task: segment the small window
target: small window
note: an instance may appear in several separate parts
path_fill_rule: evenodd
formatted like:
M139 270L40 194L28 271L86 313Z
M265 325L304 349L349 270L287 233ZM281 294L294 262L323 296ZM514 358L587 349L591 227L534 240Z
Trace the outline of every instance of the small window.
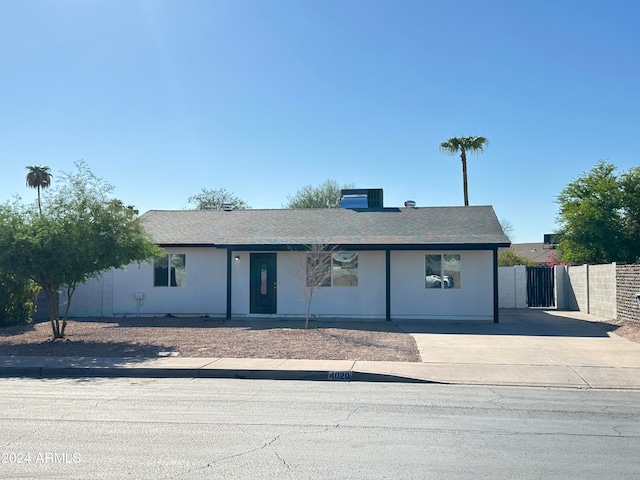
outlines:
M461 285L461 258L460 254L427 254L425 257L425 287L437 289L451 289L449 288L459 289Z
M169 286L174 287L184 287L186 283L186 254L168 254L161 258L154 261L154 287L165 287Z
M315 285L325 287L343 287L358 286L358 253L324 253L319 255L314 253L307 255L307 286Z
M333 286L358 286L358 257L357 253L334 253L332 256L333 263L332 268Z

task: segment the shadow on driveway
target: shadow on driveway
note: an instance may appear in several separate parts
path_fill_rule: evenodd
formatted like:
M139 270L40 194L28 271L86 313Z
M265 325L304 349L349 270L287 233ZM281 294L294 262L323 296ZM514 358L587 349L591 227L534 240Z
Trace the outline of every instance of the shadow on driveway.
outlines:
M583 315L578 312L560 312L553 310L523 309L500 309L500 323L496 324L489 321L468 321L436 320L422 321L414 320L397 322L403 330L410 333L451 334L480 335L552 336L561 337L608 337L608 332L616 330L619 326L602 321L590 320L578 318Z

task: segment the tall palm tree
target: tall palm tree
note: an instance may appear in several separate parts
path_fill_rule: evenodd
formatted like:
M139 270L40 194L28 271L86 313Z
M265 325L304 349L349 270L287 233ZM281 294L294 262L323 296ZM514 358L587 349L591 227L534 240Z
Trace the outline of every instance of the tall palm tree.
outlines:
M29 171L26 177L26 185L32 188L36 188L38 193L38 206L40 214L42 214L41 207L41 197L40 190L49 187L51 183L51 179L50 168L46 166L41 166L37 165L35 166L28 166L26 167Z
M467 152L472 153L479 153L483 152L489 142L485 137L475 136L471 136L467 137L453 137L440 144L440 149L443 153L447 153L453 155L459 153L462 161L463 177L464 203L465 207L469 205L468 198L467 171L467 163L466 156Z

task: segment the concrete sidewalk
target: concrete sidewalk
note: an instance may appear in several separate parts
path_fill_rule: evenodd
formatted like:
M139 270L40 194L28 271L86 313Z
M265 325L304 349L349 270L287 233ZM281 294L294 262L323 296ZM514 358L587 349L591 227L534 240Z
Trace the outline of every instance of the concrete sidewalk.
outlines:
M577 313L533 310L501 311L501 323L477 322L403 322L398 324L414 337L422 357L422 363L325 360L204 358L169 357L156 358L68 357L0 357L0 375L36 377L176 377L370 381L415 382L457 384L615 389L640 389L640 345L617 336L607 324L600 323L597 318Z

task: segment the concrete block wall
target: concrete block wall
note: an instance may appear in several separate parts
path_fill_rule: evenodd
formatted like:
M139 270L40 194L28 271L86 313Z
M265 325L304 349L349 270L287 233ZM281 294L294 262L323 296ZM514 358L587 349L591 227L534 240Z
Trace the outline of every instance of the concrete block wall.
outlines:
M616 265L616 282L615 280L616 289L617 319L622 320L640 322L640 308L636 300L636 294L640 293L640 265L635 264L633 265Z
M630 265L618 265L614 263L598 265L555 266L555 289L557 310L576 310L594 315L604 319L615 319L640 322L640 307L636 300L636 295L640 293L640 264ZM527 288L525 267L499 267L499 308L526 308Z
M567 273L570 293L567 299L567 306L568 310L577 310L585 312L588 312L589 299L588 296L588 288L589 276L588 265L582 265L578 266L567 266Z
M616 263L607 264L593 265L588 266L589 291L588 296L589 301L588 306L588 313L606 319L616 319Z
M564 304L568 310L577 310L604 318L611 319L616 318L616 263L610 264L570 266L566 268L569 286L565 291L567 296Z

